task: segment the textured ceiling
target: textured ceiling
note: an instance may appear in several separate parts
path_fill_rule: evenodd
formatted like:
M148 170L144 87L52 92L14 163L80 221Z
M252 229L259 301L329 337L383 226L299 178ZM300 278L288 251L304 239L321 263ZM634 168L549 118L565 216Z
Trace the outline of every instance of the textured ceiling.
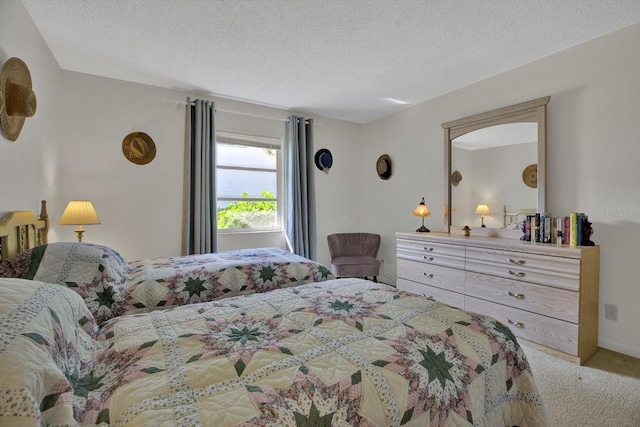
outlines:
M267 1L219 0L22 0L62 69L186 91L235 99L364 124L407 107L389 99L399 100L413 105L640 21L640 0L519 0L327 1L273 0Z

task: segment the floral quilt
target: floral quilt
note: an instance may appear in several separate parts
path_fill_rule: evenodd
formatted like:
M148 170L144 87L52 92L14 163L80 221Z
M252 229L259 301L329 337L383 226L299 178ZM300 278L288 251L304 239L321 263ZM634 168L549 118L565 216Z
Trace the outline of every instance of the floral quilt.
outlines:
M249 295L114 318L98 328L82 299L64 287L26 280L0 278L0 425L225 426L545 426L549 423L526 358L509 328L490 317L473 314L381 284L358 279L339 279Z
M318 282L334 278L329 268L319 263L278 248L245 249L209 254L147 259L127 263L117 251L105 246L83 243L59 242L33 248L0 263L0 277L23 278L64 285L72 289L82 296L99 324L118 315L150 311L154 309L214 300L226 297L266 291L312 282Z

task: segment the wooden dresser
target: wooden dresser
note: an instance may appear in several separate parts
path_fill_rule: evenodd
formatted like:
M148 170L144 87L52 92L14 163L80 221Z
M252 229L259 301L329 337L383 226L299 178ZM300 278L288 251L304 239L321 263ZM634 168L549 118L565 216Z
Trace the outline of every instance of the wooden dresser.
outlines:
M508 325L518 338L537 348L581 365L597 351L599 276L599 246L586 247L580 246L573 247L534 243L494 237L467 237L438 233L398 232L397 237L397 282L400 289L426 296L469 311L489 315Z

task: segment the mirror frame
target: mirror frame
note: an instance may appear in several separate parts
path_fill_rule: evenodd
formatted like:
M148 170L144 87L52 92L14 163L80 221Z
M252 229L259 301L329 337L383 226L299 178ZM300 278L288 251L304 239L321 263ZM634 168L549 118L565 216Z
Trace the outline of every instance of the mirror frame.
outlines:
M546 146L547 134L546 123L547 105L551 97L549 96L536 99L448 122L442 124L444 131L445 196L443 205L445 210L444 221L444 232L451 233L451 172L452 161L451 156L452 140L460 136L476 130L497 125L520 122L538 122L538 137L537 186L538 194L537 206L538 212L546 212ZM499 235L498 229L484 228L471 228L477 233L479 229L483 235Z

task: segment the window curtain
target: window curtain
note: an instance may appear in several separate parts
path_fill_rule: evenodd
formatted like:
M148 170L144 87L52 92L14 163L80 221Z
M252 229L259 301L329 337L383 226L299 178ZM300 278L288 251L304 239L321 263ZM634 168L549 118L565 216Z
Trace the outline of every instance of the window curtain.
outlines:
M288 247L294 253L315 260L316 256L316 223L315 188L313 164L313 120L295 116L290 116L286 126L284 149L285 167L285 204L286 216L285 230Z
M185 157L185 190L184 194L185 204L183 231L183 244L182 251L183 255L210 253L217 252L217 221L215 171L216 160L215 155L215 105L213 101L197 100L192 101L187 97Z

